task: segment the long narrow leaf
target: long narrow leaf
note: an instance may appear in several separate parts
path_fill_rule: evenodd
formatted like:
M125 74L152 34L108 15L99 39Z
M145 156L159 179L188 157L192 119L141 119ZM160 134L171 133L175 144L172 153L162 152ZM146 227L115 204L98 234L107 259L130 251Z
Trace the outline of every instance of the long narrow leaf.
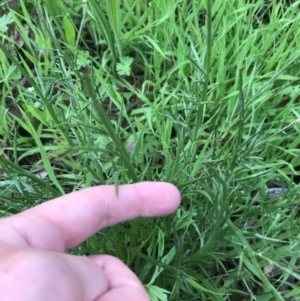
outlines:
M102 35L107 43L108 47L109 48L113 58L114 62L116 62L116 54L114 41L110 27L110 25L107 19L101 9L101 5L94 0L90 0L89 3L92 10L88 10L88 12L92 17L94 21L95 30L97 31L99 30L101 35Z
M110 24L114 34L119 53L119 56L122 57L121 37L121 23L120 4L120 0L108 0L107 3L107 11Z

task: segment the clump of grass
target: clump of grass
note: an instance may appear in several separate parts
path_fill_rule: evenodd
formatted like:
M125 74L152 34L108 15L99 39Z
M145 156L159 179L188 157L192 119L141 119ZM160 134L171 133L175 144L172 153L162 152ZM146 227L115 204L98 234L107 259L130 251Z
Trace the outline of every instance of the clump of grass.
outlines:
M1 114L1 214L13 214L57 195L99 184L119 184L144 180L171 181L181 189L182 205L174 215L164 218L133 221L104 230L102 236L95 236L70 252L77 254L105 252L119 257L135 271L145 285L153 300L296 300L299 296L299 207L298 203L299 161L299 39L299 2L274 1L270 4L246 1L158 1L144 2L131 0L121 1L58 1L55 9L48 0L43 3L27 0L19 8L5 10L0 22L1 40L0 50ZM274 195L272 188L279 188L280 193ZM41 170L47 175L41 179Z

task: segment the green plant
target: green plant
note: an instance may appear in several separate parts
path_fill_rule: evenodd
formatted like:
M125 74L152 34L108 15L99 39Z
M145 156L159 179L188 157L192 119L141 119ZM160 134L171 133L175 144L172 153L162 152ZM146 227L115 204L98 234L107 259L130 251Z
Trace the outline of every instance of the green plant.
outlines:
M0 72L1 82L0 135L1 215L10 215L60 194L99 184L119 184L144 180L170 181L178 186L182 194L182 205L174 215L160 219L137 220L107 229L70 251L77 255L105 252L119 257L134 270L143 282L153 300L297 300L299 296L299 148L299 22L299 2L275 1L268 3L264 1L141 1L135 0L115 1L56 1L57 7L46 1L33 1L21 2L21 8L7 10L0 20ZM271 187L281 192L274 195Z

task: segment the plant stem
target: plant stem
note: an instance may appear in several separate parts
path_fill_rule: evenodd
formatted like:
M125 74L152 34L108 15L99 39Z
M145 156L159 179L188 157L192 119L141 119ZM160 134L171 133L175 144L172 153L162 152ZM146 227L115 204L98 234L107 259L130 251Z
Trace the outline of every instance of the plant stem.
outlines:
M101 102L97 100L91 85L90 79L87 76L84 80L84 82L87 88L88 93L91 98L95 108L101 121L105 128L109 136L113 141L115 145L120 158L124 165L126 167L131 178L134 182L138 182L138 178L137 177L133 166L131 162L124 146L122 142L117 135L116 136L115 130Z

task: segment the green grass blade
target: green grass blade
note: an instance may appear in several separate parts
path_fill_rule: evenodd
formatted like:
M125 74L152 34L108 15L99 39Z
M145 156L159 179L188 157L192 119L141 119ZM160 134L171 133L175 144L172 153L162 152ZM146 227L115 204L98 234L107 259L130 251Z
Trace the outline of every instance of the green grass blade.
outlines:
M117 60L114 41L110 27L110 25L102 10L102 6L94 0L90 0L89 2L90 6L90 10L88 10L88 14L90 14L93 22L94 24L94 28L97 32L99 30L101 34L104 38L112 55L114 62L118 61Z
M114 34L117 46L119 52L119 56L121 59L122 55L121 34L121 23L120 4L120 0L108 0L107 3L107 10L109 22Z

